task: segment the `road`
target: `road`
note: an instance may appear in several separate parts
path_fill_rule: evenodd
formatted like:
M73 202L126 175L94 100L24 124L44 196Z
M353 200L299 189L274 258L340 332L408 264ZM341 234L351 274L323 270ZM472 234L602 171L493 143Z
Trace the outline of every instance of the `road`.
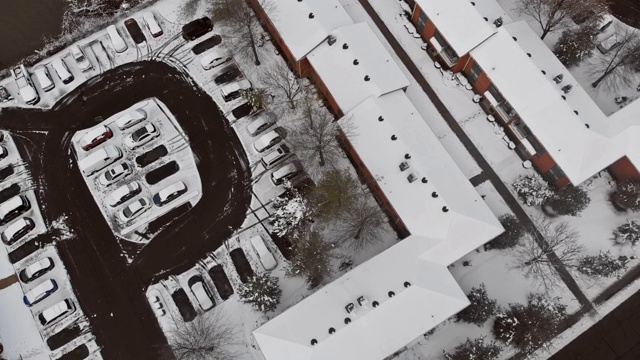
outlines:
M19 109L3 110L0 116L0 127L13 133L38 185L40 200L48 224L64 216L68 217L67 224L76 235L73 239L56 242L83 311L88 317L105 359L156 359L167 342L144 295L144 291L157 277L180 273L190 267L208 251L216 249L244 220L250 201L250 176L247 158L239 140L223 118L212 99L175 68L163 63L149 61L122 66L92 79L65 97L50 112ZM156 97L166 104L189 137L203 185L203 197L194 208L174 218L151 243L142 249L132 264L128 264L119 245L94 201L81 176L70 149L70 139L75 131L88 127L131 105L148 97ZM44 243L52 242L52 235L39 238Z

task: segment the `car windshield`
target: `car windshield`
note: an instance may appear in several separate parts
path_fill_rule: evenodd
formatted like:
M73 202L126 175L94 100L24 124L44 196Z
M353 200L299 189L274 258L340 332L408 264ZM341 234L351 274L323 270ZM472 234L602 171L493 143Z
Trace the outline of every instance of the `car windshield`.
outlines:
M131 207L131 205L123 210L123 213L126 218L129 218L136 212L132 211Z

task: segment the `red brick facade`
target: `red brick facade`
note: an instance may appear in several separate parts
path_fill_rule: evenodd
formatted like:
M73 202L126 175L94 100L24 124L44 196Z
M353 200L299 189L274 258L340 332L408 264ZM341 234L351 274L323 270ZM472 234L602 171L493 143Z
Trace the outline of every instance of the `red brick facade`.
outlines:
M625 156L620 159L611 165L609 169L612 175L618 180L623 180L629 178L640 178L640 173L637 168L633 165L629 159Z

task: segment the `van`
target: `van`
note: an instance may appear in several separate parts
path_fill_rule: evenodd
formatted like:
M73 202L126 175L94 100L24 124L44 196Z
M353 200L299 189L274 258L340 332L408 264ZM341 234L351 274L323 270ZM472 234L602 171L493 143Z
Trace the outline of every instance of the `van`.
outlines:
M56 58L50 63L59 78L64 83L62 84L67 84L73 81L74 77L69 70L66 64L62 58Z
M294 161L282 166L276 170L271 174L271 179L274 185L278 185L282 184L286 180L288 180L303 172L303 167L299 161Z
M251 84L248 80L245 79L223 86L220 90L223 98L225 102L229 102L241 96L241 90L247 90L251 88Z
M0 225L4 224L12 220L22 213L23 213L30 209L30 202L25 196L21 195L17 195L13 197L0 204Z
M286 144L282 144L278 146L273 150L268 153L262 157L261 161L264 167L268 169L272 167L281 160L289 154L290 154L290 149Z
M250 243L254 251L265 269L265 270L270 271L274 269L277 265L277 261L264 242L264 239L259 235L251 238Z
M117 160L122 157L122 153L120 149L113 145L108 145L93 152L84 158L78 161L78 165L81 170L85 176L89 176L111 164Z
M39 83L42 89L46 92L52 90L55 86L55 85L52 79L48 70L45 65L41 65L41 66L36 67L34 72Z
M120 34L116 26L115 25L111 25L107 27L106 31L114 48L114 49L117 53L121 53L127 50L128 47L126 43Z
M73 302L69 299L65 299L44 310L44 311L37 316L43 326L51 325L75 311L75 306Z
M201 57L200 63L204 70L208 70L223 64L231 60L231 56L223 50L214 49Z

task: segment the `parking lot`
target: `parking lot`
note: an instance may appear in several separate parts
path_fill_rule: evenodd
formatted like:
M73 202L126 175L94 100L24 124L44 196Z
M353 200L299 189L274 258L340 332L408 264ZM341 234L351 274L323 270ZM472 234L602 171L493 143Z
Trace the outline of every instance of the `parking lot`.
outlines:
M146 243L151 240L149 233L143 236L149 223L177 207L189 202L192 208L201 199L202 187L193 155L189 146L189 139L168 109L154 97L135 104L115 114L88 129L76 132L72 139L73 148L79 164L96 152L107 147L115 147L121 155L108 164L98 159L98 164L89 164L97 169L94 173L88 174L81 168L87 185L106 220L115 234L127 240L139 243ZM158 194L171 185L180 183L184 185L176 195L164 203L160 201ZM123 213L141 200L147 204L128 221L123 218ZM143 143L134 144L131 139L135 133L149 127L153 130ZM145 118L125 127L116 123L123 118L132 114L142 114ZM87 150L83 149L81 142L88 137L92 137L96 129L100 130L97 137L100 143ZM113 195L119 188L128 188L123 198L127 200L114 202ZM115 173L120 176L112 180L107 180L106 175ZM175 173L163 171L175 169ZM111 134L107 139L105 134Z

